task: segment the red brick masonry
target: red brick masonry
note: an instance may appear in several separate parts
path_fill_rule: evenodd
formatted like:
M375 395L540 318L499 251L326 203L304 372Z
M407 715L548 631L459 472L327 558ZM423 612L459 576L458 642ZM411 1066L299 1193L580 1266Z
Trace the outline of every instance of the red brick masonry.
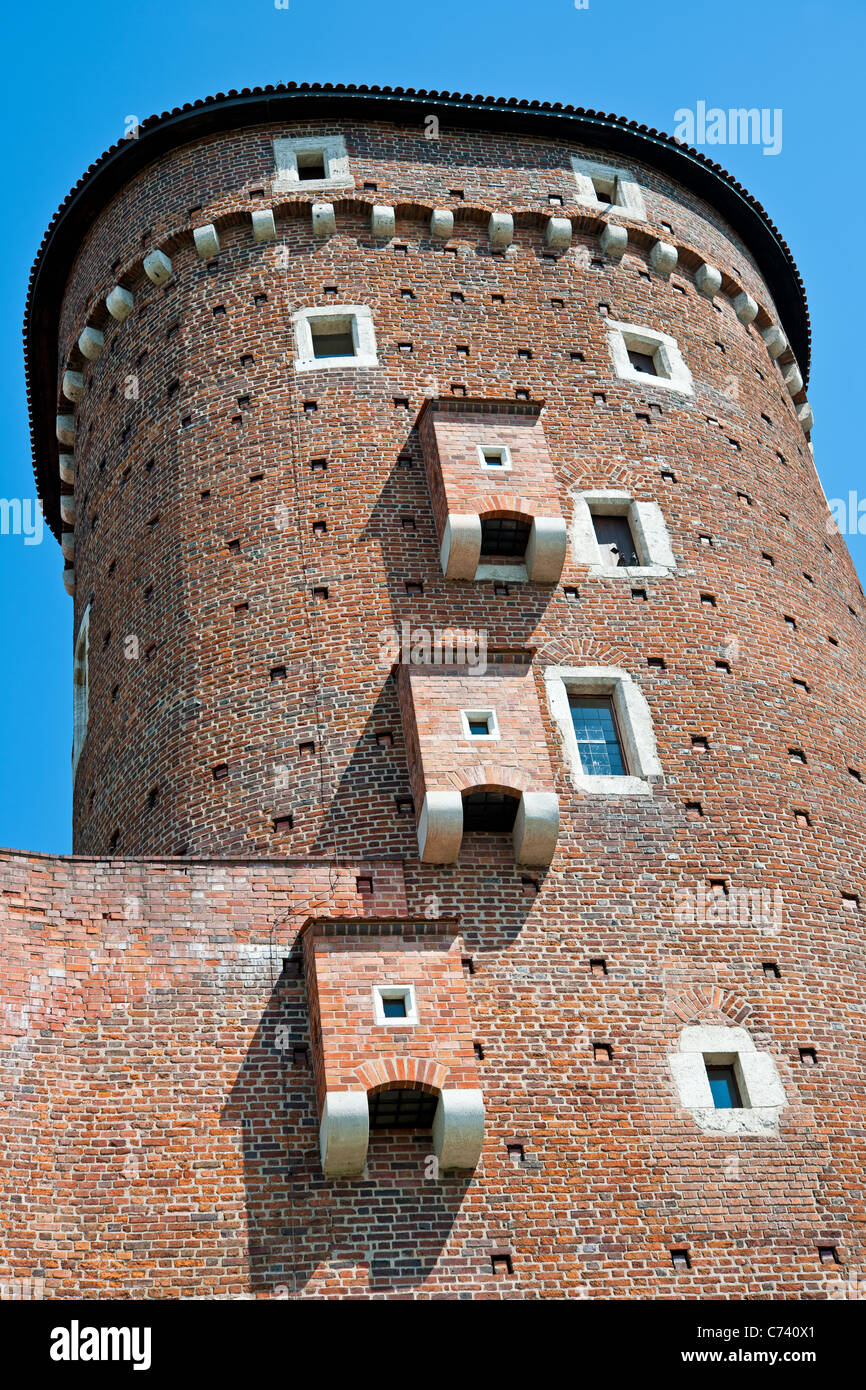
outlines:
M75 411L75 631L90 604L89 720L74 787L74 858L6 852L0 858L2 1093L0 1097L0 1280L43 1279L47 1297L822 1298L843 1296L863 1274L862 1024L866 765L864 599L842 537L825 529L825 502L795 404L761 334L779 316L753 253L715 207L662 169L627 156L647 208L620 259L599 249L606 219L577 205L572 153L616 163L616 152L565 138L443 124L438 142L377 112L369 120L316 117L212 131L143 165L97 213L71 264L57 332L57 397L34 401L35 411L73 413L59 386L67 367L85 379ZM510 508L516 496L571 524L577 493L614 488L661 507L677 568L647 577L590 574L571 551L555 584L446 581L439 552L446 509ZM611 667L630 674L649 706L662 775L646 795L592 794L573 785L545 694L545 669ZM325 1091L394 1082L402 1069L417 1084L482 1090L485 1142L475 1170L434 1171L430 1132L372 1130L362 1176L324 1177L318 1135ZM686 1024L741 1027L774 1062L786 1099L775 1131L710 1134L681 1103L668 1060ZM426 789L477 784L556 793L560 830L549 868L519 866L509 836L466 833L456 863L420 863L416 825ZM379 366L296 372L292 316L302 308L347 305L370 306ZM616 376L608 343L607 318L674 335L695 385L691 395ZM353 185L331 191L274 192L273 137L344 135ZM489 664L485 676L414 667L399 648L403 627L483 633ZM465 470L478 402L495 402L519 468L508 485ZM396 974L416 987L420 1025L403 1038L372 1023L372 984ZM459 737L459 708L496 701L502 742L479 749ZM499 254L487 235L491 211L513 213L514 243ZM544 231L551 214L573 220L571 249L550 254ZM135 294L132 314L116 323L103 304L115 283ZM154 247L171 256L171 278L155 286L140 265ZM201 261L191 229L216 223L220 254ZM314 236L310 203L334 202L336 232ZM649 257L658 239L678 247L677 269L659 275ZM251 212L275 209L276 241L253 241ZM372 205L395 207L395 236L372 235ZM694 271L707 261L723 275L713 299L698 291ZM88 322L106 335L96 363L76 346ZM431 235L433 208L455 211L452 237ZM761 306L749 325L732 308L743 289ZM491 1266L492 1250L510 1250L513 1273ZM673 1268L671 1249L685 1247L692 1269Z

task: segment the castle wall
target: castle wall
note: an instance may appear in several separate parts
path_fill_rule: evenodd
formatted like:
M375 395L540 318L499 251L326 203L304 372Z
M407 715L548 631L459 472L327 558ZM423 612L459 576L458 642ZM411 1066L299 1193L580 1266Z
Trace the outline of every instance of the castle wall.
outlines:
M74 629L89 611L89 718L74 785L75 858L4 853L0 865L5 1107L0 1201L8 1277L43 1277L49 1297L831 1297L861 1258L862 1157L853 1140L863 1090L859 1032L866 849L863 596L841 536L831 534L799 411L762 334L776 320L772 297L749 253L716 212L667 177L630 160L647 209L619 255L602 219L578 206L571 155L607 158L603 150L452 129L436 142L380 122L250 127L175 150L133 179L94 222L69 279L60 328L58 386L70 366L84 377L75 426ZM446 505L417 423L430 399L536 403L568 545L557 583L446 580L439 552ZM359 990L398 965L378 938L403 924L431 924L413 936L412 981L430 990L419 1067L445 1052L460 1084L483 1093L484 1143L476 1168L438 1170L430 1132L372 1131L361 1172L336 1179L323 1175L320 1130L325 1093L363 1072ZM404 633L481 633L491 666L479 689L517 685L507 747L559 802L559 830L550 864L517 863L511 835L464 833L456 863L422 863L416 825L426 781L465 790L471 758L439 710L449 676L407 673ZM554 671L617 681L635 748L653 767L628 793L589 787L576 776L551 697ZM602 490L661 514L674 562L599 572L580 549L584 494ZM750 1119L720 1123L695 1101L692 1028L755 1050L736 1064L763 1082ZM296 313L369 306L377 366L297 370ZM344 135L352 184L309 194L274 187L273 137ZM647 327L676 340L691 389L616 374L610 324ZM313 933L328 921L346 928L324 1008ZM118 324L103 309L115 281L134 289L133 313ZM572 246L551 254L545 232L550 215L572 218ZM172 257L171 277L154 286L140 262L156 246ZM99 324L106 346L93 364L75 346L85 323ZM276 207L276 241L254 241L251 213ZM202 260L191 231L214 222L220 253ZM512 243L491 244L489 214L510 211ZM315 233L310 202L334 201L334 230ZM394 236L373 235L372 205L395 207ZM659 241L678 247L678 266L662 274L650 258ZM453 235L433 236L429 214L453 209ZM761 307L748 325L732 307L743 291ZM719 292L701 292L706 263L720 270ZM357 927L359 978L350 976Z
M838 1296L848 1270L859 1267L860 1159L851 1139L862 1106L857 921L807 910L808 867L786 890L783 922L690 922L658 881L651 889L636 848L626 880L621 860L602 873L577 853L537 893L480 852L449 874L392 862L340 865L73 860L5 853L2 860L3 1040L2 1279L43 1278L46 1297L261 1297L412 1296L685 1298ZM321 1174L313 1040L298 935L309 914L393 920L458 908L470 1028L484 1055L476 1066L485 1101L485 1143L477 1170L435 1173L430 1133L372 1131L364 1176L330 1181ZM776 1133L736 1136L704 1133L680 1104L669 1061L684 1027L693 1020L747 1028L759 1049L772 1055L788 1100ZM513 1275L493 1274L491 1251L511 1251ZM692 1271L674 1271L669 1250L690 1249ZM836 1245L842 1266L821 1264L818 1243ZM801 1065L799 1046L816 1046L818 1066ZM356 892L359 875L372 876L373 894ZM778 961L781 979L765 978L767 959ZM611 1045L610 1062L595 1060L598 1043Z

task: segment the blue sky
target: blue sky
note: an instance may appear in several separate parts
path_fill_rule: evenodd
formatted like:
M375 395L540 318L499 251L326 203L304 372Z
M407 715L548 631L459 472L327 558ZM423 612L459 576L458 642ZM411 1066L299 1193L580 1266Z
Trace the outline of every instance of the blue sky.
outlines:
M676 110L698 105L782 109L782 148L776 156L763 155L759 146L718 146L706 149L761 200L793 250L807 289L813 324L812 400L816 459L828 497L864 496L860 409L862 359L848 324L864 321L864 278L860 272L859 229L864 197L859 175L866 7L861 0L837 0L825 7L799 0L729 0L722 6L696 6L692 0L592 0L579 11L572 0L435 0L378 0L373 6L338 0L291 0L285 10L268 0L217 0L189 5L151 0L145 7L95 0L73 11L54 0L5 10L0 97L5 132L6 214L0 227L0 338L4 452L0 498L33 497L20 330L29 269L49 219L82 171L124 132L125 123L219 91L291 80L401 85L561 101L624 115L673 134ZM71 850L71 601L62 590L60 549L47 531L41 545L25 545L23 536L0 535L3 673L0 716L5 733L0 762L0 846L55 852ZM866 578L866 534L847 537L862 578Z

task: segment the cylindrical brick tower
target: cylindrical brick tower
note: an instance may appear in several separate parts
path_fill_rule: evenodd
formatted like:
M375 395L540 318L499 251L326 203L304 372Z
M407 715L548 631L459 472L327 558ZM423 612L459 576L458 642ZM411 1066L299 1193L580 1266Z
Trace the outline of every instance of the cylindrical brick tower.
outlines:
M35 265L25 327L36 474L47 520L63 547L76 646L73 866L137 861L134 926L147 929L149 883L195 879L201 899L230 887L232 926L215 906L178 906L203 941L275 921L284 953L304 941L294 1053L308 1052L310 1084L278 1132L319 1139L296 1160L295 1178L330 1211L328 1239L309 1221L287 1254L276 1213L287 1197L248 1149L236 1192L216 1119L211 1140L225 1176L223 1219L259 1233L243 1288L266 1294L280 1278L296 1292L611 1297L827 1296L857 1263L852 1114L863 1094L857 1034L864 909L864 597L842 538L831 531L810 445L808 310L791 253L761 206L717 165L656 131L590 111L445 94L289 87L221 96L151 119L92 166L54 219ZM405 1186L407 1243L338 1279L336 1247L367 1248L357 1194L384 1179ZM232 1287L200 1224L196 1260L177 1253L170 1288L201 1295ZM97 1272L65 1266L68 1290L130 1292L130 1279L108 1254ZM269 913L230 878L236 865L268 870ZM184 1169L195 1141L174 1135L169 1161ZM216 1059L201 1085L233 1086Z

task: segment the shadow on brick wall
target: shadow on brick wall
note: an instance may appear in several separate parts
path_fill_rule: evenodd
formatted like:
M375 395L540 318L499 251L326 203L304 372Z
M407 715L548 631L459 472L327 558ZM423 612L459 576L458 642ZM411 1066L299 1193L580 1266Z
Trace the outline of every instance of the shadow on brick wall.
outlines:
M408 431L391 470L369 514L360 537L362 543L374 542L379 546L387 579L392 625L401 636L406 623L410 630L444 628L484 630L488 648L523 647L529 642L556 593L556 586L511 582L507 595L495 594L493 581L463 582L446 581L441 569L439 542L418 431L413 427ZM437 383L431 381L428 395L437 395ZM413 526L407 530L403 518L412 518ZM410 587L422 583L422 592Z
M239 1281L253 1297L284 1299L340 1293L347 1296L412 1289L428 1278L439 1260L460 1211L470 1174L435 1176L431 1134L418 1131L372 1132L367 1173L359 1179L326 1180L321 1173L318 1140L318 1121L303 981L298 972L299 959L291 957L274 988L222 1114L222 1125L240 1128L242 1135L247 1233L246 1248L237 1251Z

